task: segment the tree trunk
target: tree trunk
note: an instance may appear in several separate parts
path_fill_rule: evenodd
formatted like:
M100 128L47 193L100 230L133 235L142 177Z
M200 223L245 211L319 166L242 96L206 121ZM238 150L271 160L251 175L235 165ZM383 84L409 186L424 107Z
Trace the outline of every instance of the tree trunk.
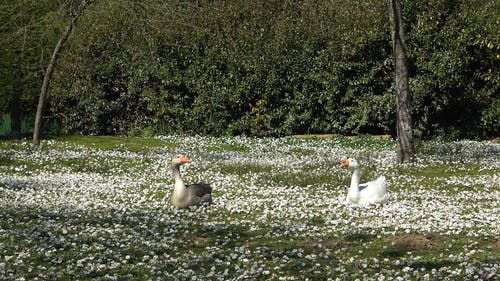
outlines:
M395 72L395 77L397 108L397 137L398 141L397 154L397 159L399 163L412 162L415 155L414 138L412 128L412 120L409 107L409 92L408 73L406 53L406 48L404 40L404 31L403 26L401 23L401 8L399 0L390 0L390 15L392 30L393 51Z
M49 85L57 58L63 44L69 36L72 30L77 19L80 17L84 10L87 3L87 1L83 1L79 9L73 17L61 36L58 41L54 49L50 60L45 73L40 93L35 120L33 139L33 144L38 147L40 143L40 134L42 126L42 121L43 109L47 95L49 87Z

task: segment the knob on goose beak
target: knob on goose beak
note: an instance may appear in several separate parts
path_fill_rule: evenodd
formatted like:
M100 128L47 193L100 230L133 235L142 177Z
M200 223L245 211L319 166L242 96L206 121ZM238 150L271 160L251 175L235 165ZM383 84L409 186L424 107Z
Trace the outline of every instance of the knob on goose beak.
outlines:
M183 155L180 157L181 163L189 163L193 161L187 157Z
M349 160L350 159L348 159L344 160L341 164L341 167L349 167L349 163L350 165Z

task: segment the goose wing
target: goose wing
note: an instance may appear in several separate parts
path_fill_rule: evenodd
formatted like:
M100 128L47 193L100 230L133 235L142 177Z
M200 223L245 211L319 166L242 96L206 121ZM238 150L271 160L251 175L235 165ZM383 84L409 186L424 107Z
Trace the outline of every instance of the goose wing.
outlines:
M212 190L212 188L209 184L205 183L197 183L199 184L195 184L187 185L186 188L191 194L196 196L198 197L202 197L208 194L211 194Z
M378 179L365 183L359 185L360 195L367 200L372 201L377 201L381 198L386 198L387 188L387 183L385 179L385 177L379 177Z

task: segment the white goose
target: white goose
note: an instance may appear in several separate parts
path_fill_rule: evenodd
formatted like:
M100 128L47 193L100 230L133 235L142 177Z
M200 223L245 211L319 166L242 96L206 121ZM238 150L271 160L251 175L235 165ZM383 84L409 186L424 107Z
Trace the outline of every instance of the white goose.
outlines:
M382 203L388 199L387 190L387 182L384 176L380 176L380 177L373 181L361 184L359 183L360 179L360 170L358 162L354 159L350 158L342 162L341 167L346 167L354 170L353 172L349 189L347 196L347 201L352 204L359 205L366 205L374 203Z
M186 163L192 162L192 160L183 155L175 155L171 161L171 165L173 173L174 181L174 189L171 198L171 202L175 207L180 208L185 208L190 206L204 204L208 204L212 203L212 198L211 196L212 188L209 184L205 183L201 183L189 185L186 186L183 182L180 172L180 166Z

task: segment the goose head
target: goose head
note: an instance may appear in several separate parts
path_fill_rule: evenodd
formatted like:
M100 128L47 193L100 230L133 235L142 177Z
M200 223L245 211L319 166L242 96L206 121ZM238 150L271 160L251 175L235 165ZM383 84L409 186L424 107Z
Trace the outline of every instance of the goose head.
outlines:
M172 166L179 166L183 164L192 162L193 161L184 155L179 154L172 157L171 162Z
M352 158L348 158L341 163L341 167L354 169L359 168L359 164L356 160Z

